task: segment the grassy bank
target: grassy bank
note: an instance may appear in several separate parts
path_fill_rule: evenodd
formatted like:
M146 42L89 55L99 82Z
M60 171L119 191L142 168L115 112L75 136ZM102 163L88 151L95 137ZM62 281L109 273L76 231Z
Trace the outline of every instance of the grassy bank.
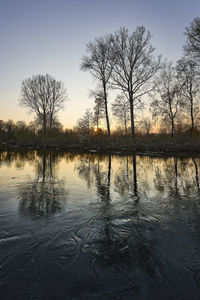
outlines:
M99 136L91 135L73 135L69 136L62 135L58 136L50 137L39 136L11 138L9 139L0 139L1 147L12 148L23 148L46 149L69 150L85 151L88 150L100 151L141 152L171 153L177 152L180 153L188 152L193 153L200 153L200 136L198 135L193 136L189 135L179 135L172 139L169 135L160 135L138 136L134 140L129 136L120 136L114 135L110 136L103 135Z

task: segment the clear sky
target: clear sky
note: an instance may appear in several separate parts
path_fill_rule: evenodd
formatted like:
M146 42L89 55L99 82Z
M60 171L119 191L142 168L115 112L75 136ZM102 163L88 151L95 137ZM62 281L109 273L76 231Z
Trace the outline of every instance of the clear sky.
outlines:
M182 48L185 39L184 35L185 27L189 25L194 17L200 16L200 0L73 0L0 0L0 115L0 119L6 120L10 119L30 121L34 119L34 115L30 115L28 111L19 107L18 102L22 80L33 75L49 73L57 79L63 81L68 91L69 100L64 111L59 114L59 118L65 127L72 127L87 107L93 107L93 101L88 96L90 90L96 86L89 73L80 71L80 65L81 59L85 52L85 47L88 42L101 35L114 32L123 25L133 32L138 25L143 25L153 34L152 43L156 48L156 53L175 62L182 54Z

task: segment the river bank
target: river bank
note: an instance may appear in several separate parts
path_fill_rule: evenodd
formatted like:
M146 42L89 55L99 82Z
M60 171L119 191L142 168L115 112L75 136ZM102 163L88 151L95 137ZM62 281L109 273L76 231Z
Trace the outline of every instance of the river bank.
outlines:
M200 153L200 137L178 136L173 139L168 135L162 136L152 135L150 136L137 136L134 140L130 137L122 136L81 136L43 137L38 137L34 139L18 139L0 140L0 147L3 149L25 149L44 150L69 151L86 152L84 151L93 152L113 152L121 154L126 153L136 153L153 155L154 154L159 155L182 154L189 154Z

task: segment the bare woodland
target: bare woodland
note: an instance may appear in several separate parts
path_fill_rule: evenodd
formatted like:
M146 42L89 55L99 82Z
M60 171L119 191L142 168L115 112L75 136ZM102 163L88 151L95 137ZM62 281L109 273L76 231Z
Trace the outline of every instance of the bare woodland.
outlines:
M144 134L148 136L152 133L156 134L163 133L170 134L172 138L178 134L186 132L191 134L199 132L200 126L200 27L200 18L196 17L185 30L186 39L183 48L183 55L176 63L170 62L156 54L155 49L151 43L151 33L143 26L137 27L133 33L126 28L122 27L116 32L99 37L86 45L86 52L81 61L81 70L90 73L95 80L96 86L90 93L90 97L94 104L86 110L73 129L64 129L58 118L58 112L63 109L68 96L64 84L48 74L44 75L38 74L22 81L19 104L35 115L35 120L28 125L21 121L15 123L11 120L5 122L0 120L0 135L4 137L10 137L20 133L27 134L31 132L45 136L50 136L58 134L99 135L108 135L115 134L131 136L133 141L138 134Z

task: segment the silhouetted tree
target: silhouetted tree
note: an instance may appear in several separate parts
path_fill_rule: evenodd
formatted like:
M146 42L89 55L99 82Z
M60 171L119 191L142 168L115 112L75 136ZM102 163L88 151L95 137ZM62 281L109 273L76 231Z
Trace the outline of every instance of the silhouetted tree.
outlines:
M151 92L153 88L152 83L152 79L156 73L159 68L160 64L160 57L156 61L153 57L154 49L150 43L151 36L150 32L146 30L144 26L136 27L136 31L130 34L128 33L128 29L122 28L118 31L112 36L112 49L113 54L112 58L113 62L112 83L115 88L122 90L123 94L127 97L130 105L131 125L132 137L135 138L135 109L141 102L141 97L146 94Z
M193 131L195 124L195 119L199 111L199 99L200 93L199 95L200 90L199 85L200 78L199 75L198 70L194 62L186 57L183 58L177 62L177 75L178 81L181 87L181 102L182 106L188 115L188 112L190 117L191 123L191 131Z
M36 113L38 119L42 121L43 127L43 133L46 134L47 130L47 125L49 121L49 131L51 132L54 117L59 110L63 108L64 102L67 98L66 90L62 82L55 80L55 78L47 74L45 75L37 75L30 78L26 79L22 82L20 104L30 109L30 111Z
M36 134L38 130L38 127L36 122L35 121L31 121L28 126L29 131L34 134Z
M185 33L187 37L186 45L184 47L186 54L193 58L196 64L200 65L200 18L198 17L196 17L191 23L189 27L186 28L186 32Z
M2 120L0 120L0 135L3 136L5 135L5 122Z
M151 108L153 115L153 117L157 117L159 116L163 117L166 121L170 121L171 125L171 135L173 138L175 131L175 119L177 115L180 103L180 91L179 86L176 79L176 73L174 68L171 63L166 63L163 67L163 68L160 75L160 79L158 83L157 89L156 89L158 94L155 99L151 104Z
M84 56L82 60L81 69L84 71L89 70L95 79L97 79L101 86L103 93L105 112L107 127L107 132L109 136L110 134L110 125L108 111L108 95L107 93L108 85L112 71L112 65L110 60L111 52L111 42L109 37L105 35L105 37L96 38L94 41L87 44L87 56Z
M85 113L84 113L83 117L80 118L77 122L77 123L76 129L78 132L85 133L89 134L91 132L93 121L93 115L91 110L90 109L86 109Z
M15 129L15 125L13 121L11 120L7 120L9 121L5 122L5 126L6 136L9 138L14 136Z
M100 91L94 91L96 92L92 92L91 95L92 96L95 98L95 105L93 111L93 123L97 130L98 131L101 119L103 119L105 116L105 112L104 97L102 92Z
M18 136L22 136L26 135L25 136L29 134L29 130L28 127L24 121L18 121L15 126L15 135Z
M52 134L59 133L61 133L63 129L63 125L59 122L56 116L54 116L51 120L51 121L50 123L49 114L47 117L47 123L46 130ZM36 118L35 120L35 124L38 130L42 130L40 129L43 128L43 120L39 118Z
M143 117L141 121L139 122L139 126L144 130L147 135L151 134L150 133L150 131L152 128L153 123L151 119L149 118L151 117Z
M125 96L121 95L118 95L115 100L113 104L112 103L112 108L113 114L124 126L125 131L126 135L128 134L127 129L127 125L130 120L130 114L129 103Z

